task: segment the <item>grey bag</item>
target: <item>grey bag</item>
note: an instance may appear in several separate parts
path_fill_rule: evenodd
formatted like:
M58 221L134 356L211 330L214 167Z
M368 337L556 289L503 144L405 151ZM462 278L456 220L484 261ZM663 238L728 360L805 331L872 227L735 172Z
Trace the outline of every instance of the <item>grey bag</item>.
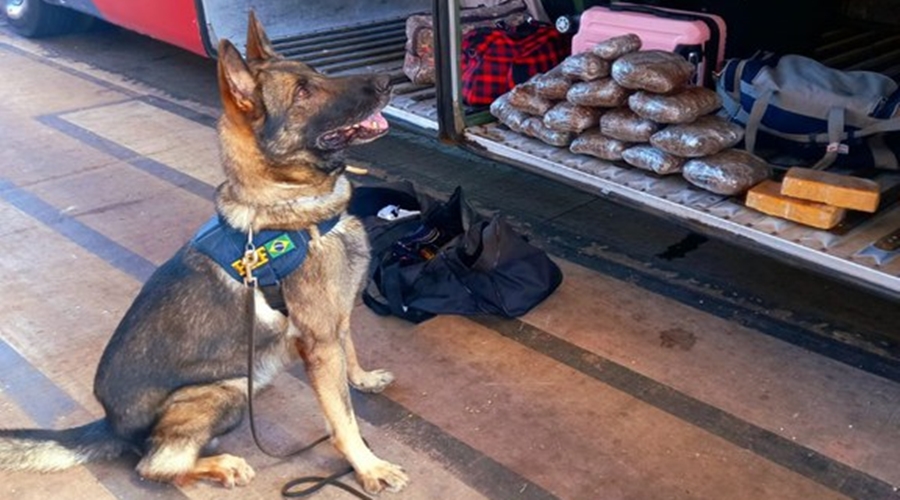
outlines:
M899 169L900 136L888 133L900 130L900 92L896 83L885 75L868 71L843 71L828 67L812 59L797 55L776 56L771 54L761 54L749 59L727 61L717 83L717 90L723 102L723 109L731 119L745 127L745 149L752 153L760 144L774 147L814 162L813 168L825 168L835 163L858 168L873 168Z

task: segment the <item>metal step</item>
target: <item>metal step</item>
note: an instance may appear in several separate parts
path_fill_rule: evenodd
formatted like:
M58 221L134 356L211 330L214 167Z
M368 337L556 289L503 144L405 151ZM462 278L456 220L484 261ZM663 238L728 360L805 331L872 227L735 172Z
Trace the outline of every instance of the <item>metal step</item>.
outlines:
M335 75L363 73L388 73L396 77L396 83L402 84L405 77L400 78L405 51L405 17L377 22L361 26L351 26L338 29L275 40L272 42L275 50L290 59L299 60L311 65L323 73Z

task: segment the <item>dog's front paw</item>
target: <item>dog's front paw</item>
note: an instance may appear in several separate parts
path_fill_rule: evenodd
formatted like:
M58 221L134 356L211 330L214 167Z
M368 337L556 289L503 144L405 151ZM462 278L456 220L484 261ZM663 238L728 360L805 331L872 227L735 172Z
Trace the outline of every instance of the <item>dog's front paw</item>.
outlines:
M393 492L398 492L404 488L409 482L409 478L401 467L383 460L379 460L375 465L363 471L357 471L357 476L365 491L371 494L378 494L384 489Z
M350 384L356 389L363 392L374 393L378 393L382 391L394 380L394 376L390 371L378 369L371 371L361 371L358 375L350 377Z
M199 458L190 472L176 476L175 484L182 486L190 484L197 480L206 480L220 483L225 487L230 489L236 486L246 486L254 478L255 473L251 466L242 458L227 454L223 454L215 456Z
M229 455L219 455L220 461L218 464L220 471L220 475L212 478L218 480L227 488L231 488L235 486L247 486L255 476L255 472L249 464L242 458Z

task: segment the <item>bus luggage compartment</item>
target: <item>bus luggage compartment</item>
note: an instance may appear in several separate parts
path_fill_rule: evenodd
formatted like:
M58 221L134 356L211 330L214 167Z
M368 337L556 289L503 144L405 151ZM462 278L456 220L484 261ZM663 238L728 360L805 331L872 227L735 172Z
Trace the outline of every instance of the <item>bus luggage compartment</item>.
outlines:
M614 196L625 203L673 219L708 234L760 250L795 263L892 296L900 296L900 251L887 251L875 244L900 227L900 207L890 201L874 215L858 214L834 230L823 231L788 222L747 208L740 198L721 196L699 190L679 178L664 178L623 165L571 153L566 148L556 148L522 136L496 123L484 123L486 112L477 117L477 110L461 109L467 122L457 139L479 153L605 196ZM269 33L276 49L289 58L309 63L324 73L388 72L394 85L394 97L385 114L434 134L452 111L437 102L453 102L452 96L438 96L434 86L413 84L402 71L406 43L405 20L412 14L430 13L437 3L427 0L399 0L374 4L349 0L338 0L329 3L267 2L252 5ZM900 68L900 52L887 45L900 46L897 28L843 16L822 34L812 55L826 64L842 69L867 69L884 73L896 79ZM212 41L221 36L243 41L247 10L208 1L204 6ZM896 199L900 190L900 175L886 171L882 179L888 199ZM459 2L451 1L449 9L458 6ZM876 54L871 48L874 42L879 48ZM450 49L436 45L436 51Z

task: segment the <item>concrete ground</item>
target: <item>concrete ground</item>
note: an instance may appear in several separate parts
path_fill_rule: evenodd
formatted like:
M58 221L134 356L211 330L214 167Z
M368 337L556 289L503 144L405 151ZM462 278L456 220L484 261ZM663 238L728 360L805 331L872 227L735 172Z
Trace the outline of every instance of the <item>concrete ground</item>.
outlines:
M463 182L481 209L503 212L556 258L566 275L562 288L532 312L519 319L439 317L419 325L373 315L362 303L356 308L353 325L363 364L393 370L398 380L381 395L353 395L365 437L380 456L404 465L413 480L407 490L382 497L423 500L514 499L900 499L900 375L896 304L690 233L569 188L434 144L430 139L396 128L389 137L355 152L355 160L381 179L407 178L438 195ZM0 276L0 426L67 428L102 416L91 389L95 367L107 339L144 280L212 214L212 191L220 179L213 123L218 110L208 102L186 99L75 59L55 57L44 45L17 39L0 30L0 131ZM141 481L133 471L134 457L44 475L0 472L0 499L237 499L276 498L282 485L294 477L337 470L345 465L327 444L291 460L272 459L255 449L246 424L222 439L220 450L246 457L258 472L254 483L235 492L202 483L180 488ZM294 367L259 397L257 417L263 440L281 450L316 438L326 432L301 367ZM326 488L314 498L350 498L340 490Z

